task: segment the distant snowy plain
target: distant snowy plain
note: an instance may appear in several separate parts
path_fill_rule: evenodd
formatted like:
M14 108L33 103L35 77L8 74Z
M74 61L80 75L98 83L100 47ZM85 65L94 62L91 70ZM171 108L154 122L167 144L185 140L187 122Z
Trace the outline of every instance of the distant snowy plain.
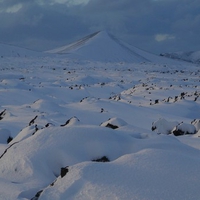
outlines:
M97 60L80 59L76 56L48 54L26 55L27 51L9 55L2 55L0 59L0 173L0 199L7 200L42 200L95 199L170 200L196 200L200 198L200 172L200 126L197 120L191 124L194 119L200 119L200 69L198 65L164 59L154 57L154 62L141 61L133 62L118 61L121 57L119 48L118 50L117 61ZM177 125L181 125L183 135L177 137L172 131Z

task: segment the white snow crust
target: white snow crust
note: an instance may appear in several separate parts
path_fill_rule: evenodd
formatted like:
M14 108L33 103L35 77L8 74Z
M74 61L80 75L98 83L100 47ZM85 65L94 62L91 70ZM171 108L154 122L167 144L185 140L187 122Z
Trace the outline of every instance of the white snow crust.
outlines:
M104 32L99 32L76 42L72 45L53 52L36 54L26 50L19 49L9 46L10 51L16 54L4 53L0 59L0 200L71 200L78 199L83 200L102 199L165 200L197 200L200 196L199 186L200 182L200 132L199 117L200 103L199 66L189 63L175 61L155 56L127 45ZM172 131L174 127L181 129L185 133L179 136L175 136ZM4 47L0 45L0 53L4 51ZM8 141L9 136L14 140ZM193 130L193 134L187 134Z

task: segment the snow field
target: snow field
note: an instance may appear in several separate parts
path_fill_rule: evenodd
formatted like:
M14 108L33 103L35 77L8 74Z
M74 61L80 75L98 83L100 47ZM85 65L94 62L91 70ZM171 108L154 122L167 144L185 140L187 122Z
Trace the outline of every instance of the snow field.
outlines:
M199 185L200 151L199 114L200 106L199 99L200 91L199 78L200 74L199 66L156 56L125 44L113 38L104 32L93 35L70 46L62 48L62 55L48 54L35 54L15 47L16 54L12 55L7 52L0 51L1 55L0 64L0 199L9 200L31 200L96 199L103 199L164 200L175 199L196 200L200 197ZM176 137L173 128L182 131L183 135ZM104 43L108 45L106 52Z

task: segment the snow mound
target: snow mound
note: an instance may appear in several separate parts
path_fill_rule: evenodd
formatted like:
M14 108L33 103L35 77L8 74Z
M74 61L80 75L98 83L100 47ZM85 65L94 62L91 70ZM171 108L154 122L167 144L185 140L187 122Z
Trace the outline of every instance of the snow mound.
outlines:
M102 126L114 129L121 128L119 127L124 126L128 124L123 120L119 118L112 118L102 123L101 126Z
M160 119L154 122L153 121L152 127L152 131L156 131L159 134L171 134L171 132L176 125L178 125L178 122L170 122L165 119L161 118Z
M199 120L195 120L190 124L185 123L181 122L182 123L174 122L170 122L162 118L152 123L152 131L156 131L159 134L174 134L176 136L184 135L189 134L194 134L198 132L199 124Z
M26 127L18 133L18 134L10 143L11 145L15 143L19 142L33 135L34 135L34 134L37 130L36 125L31 125L27 127Z
M43 112L47 112L51 110L55 110L53 111L58 112L62 110L62 107L61 107L53 102L48 100L40 99L36 101L31 105L31 108L37 111Z
M80 123L80 121L77 117L74 117L70 118L70 119L66 121L66 123L61 125L62 127L65 126L73 126L81 124Z
M194 125L185 123L180 123L182 124L177 125L172 131L173 134L177 136L182 135L190 134L194 134L196 133L196 129Z

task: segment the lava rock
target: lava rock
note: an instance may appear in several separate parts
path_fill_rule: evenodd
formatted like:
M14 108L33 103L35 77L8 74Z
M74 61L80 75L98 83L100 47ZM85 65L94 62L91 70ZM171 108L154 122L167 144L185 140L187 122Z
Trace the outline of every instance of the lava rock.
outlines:
M62 179L68 172L69 171L68 166L67 167L61 168L61 170L60 175Z
M190 124L182 123L178 125L172 130L172 133L176 136L191 134L195 134L196 133L196 129L194 125Z
M94 159L91 161L96 162L110 162L110 160L105 156L102 157L97 159Z

